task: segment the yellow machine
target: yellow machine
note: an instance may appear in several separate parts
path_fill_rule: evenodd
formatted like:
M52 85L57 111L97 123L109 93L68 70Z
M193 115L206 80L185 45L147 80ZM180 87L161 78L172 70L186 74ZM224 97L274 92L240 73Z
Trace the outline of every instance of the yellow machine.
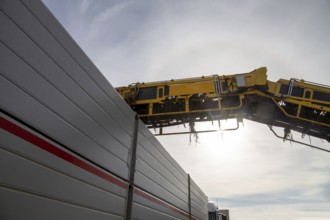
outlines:
M158 128L187 123L193 128L194 122L203 121L211 121L218 120L220 125L220 120L232 118L237 118L237 124L244 118L268 125L274 133L273 126L283 127L285 132L282 138L286 139L292 130L308 135L324 139L330 142L330 87L301 80L293 79L287 80L281 79L276 82L267 80L267 69L263 67L248 73L229 75L216 75L193 78L146 83L138 83L132 84L126 87L120 87L116 88L119 93L138 115L145 124L150 128ZM192 128L192 132L196 131Z

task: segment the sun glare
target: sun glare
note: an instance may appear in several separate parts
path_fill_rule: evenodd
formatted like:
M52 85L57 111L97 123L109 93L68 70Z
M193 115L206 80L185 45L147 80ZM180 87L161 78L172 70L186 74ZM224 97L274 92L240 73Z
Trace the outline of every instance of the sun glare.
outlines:
M228 120L226 121L221 121L219 126L218 122L210 123L212 122L204 122L196 124L196 131L206 131L217 130L216 132L204 133L198 133L198 143L203 149L204 154L211 160L233 161L240 160L245 151L243 147L245 137L247 132L244 128L240 122L239 127L236 120Z

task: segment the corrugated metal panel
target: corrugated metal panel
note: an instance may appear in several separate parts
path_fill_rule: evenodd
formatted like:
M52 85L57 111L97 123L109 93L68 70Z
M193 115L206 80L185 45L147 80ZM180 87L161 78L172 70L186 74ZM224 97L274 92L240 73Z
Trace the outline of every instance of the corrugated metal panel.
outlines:
M0 186L0 196L1 218L3 220L22 220L31 219L36 220L55 219L70 220L74 219L85 220L95 219L100 220L120 220L123 218L118 217L102 212L96 212L85 207L72 205L69 206L63 202L49 199L33 194L9 188L5 188Z
M148 219L167 220L181 220L185 218L179 217L175 217L172 215L167 214L166 212L162 212L156 209L154 209L139 203L134 203L133 207L133 211L134 215L132 219L137 219L135 220L142 219ZM186 219L188 219L187 217Z
M90 158L123 178L128 177L127 159L130 146L131 133L133 128L129 120L135 115L132 111L122 113L112 99L103 91L89 74L100 75L97 69L91 69L92 73L87 73L76 60L68 52L69 48L64 48L58 40L49 31L53 26L44 27L39 21L48 20L43 17L39 18L29 10L20 1L5 1L1 4L0 25L5 30L0 36L1 43L0 48L1 57L5 57L0 68L3 82L17 88L12 89L15 100L9 100L9 105L0 106L20 119L60 142L71 147L76 151L87 157L91 157L88 148L93 148L95 155L100 154L109 155L108 159L103 161L95 158ZM19 98L25 92L31 99L35 100L35 104L28 107L33 111L43 111L40 115L30 114L20 107ZM48 117L56 118L51 125L55 129L49 129ZM43 4L32 4L34 8L38 7L44 10ZM12 99L7 96L2 96L1 104L6 103L5 99ZM82 56L78 53L84 54L81 50L76 50L77 56ZM77 139L71 138L73 134L81 136ZM89 141L76 143L80 139L86 139ZM67 36L66 32L62 29L61 36ZM45 117L37 122L36 117ZM62 134L61 130L66 130L66 135ZM121 105L127 106L122 100ZM113 89L109 84L107 88ZM116 92L112 97L118 96ZM118 121L121 117L124 121Z
M169 203L163 200L163 198L160 199L149 194L142 190L135 188L135 189L132 214L132 219L179 219L184 220L184 219L188 220L189 218L189 213L185 212Z
M7 114L0 113L0 117L9 119L36 137L45 141L54 147L72 156L67 160L57 157L28 141L2 130L0 134L0 169L3 174L0 178L0 208L5 211L5 219L47 219L51 216L60 219L122 219L125 212L131 151L134 126L134 113L83 52L41 2L32 0L3 0L0 4L0 55L1 59L0 72L0 109ZM140 121L138 133L137 158L135 176L135 183L140 189L134 188L133 219L189 219L188 194L188 175ZM201 200L193 199L193 211L197 213L203 203L204 196ZM192 196L198 197L198 187L193 186ZM12 176L7 165L18 171ZM119 180L119 184L109 183L109 178ZM13 212L14 207L20 208L21 212ZM27 124L30 128L26 127L17 120ZM42 208L38 213L38 206Z
M60 45L65 49L68 54L80 67L88 76L100 89L100 93L97 94L93 97L101 103L104 102L103 99L110 100L112 104L116 105L116 108L111 108L105 107L111 113L116 115L116 119L122 124L126 126L130 125L134 120L134 116L131 109L122 99L117 93L115 89L111 86L109 82L101 73L97 68L90 60L86 55L59 23L49 11L46 7L40 7L38 3L37 5L34 0L25 0L21 2L27 6L32 13L38 18L38 22L43 25ZM80 76L76 79L80 81Z
M190 179L191 187L190 185L191 195L191 214L201 219L208 219L208 199L207 197L192 179Z
M12 123L1 114L1 118L0 141L0 191L8 196L19 196L17 203L26 203L31 199L40 200L28 205L33 209L38 209L37 205L40 201L47 201L55 206L45 208L51 212L56 208L56 204L60 202L63 209L74 207L72 211L76 209L85 212L89 211L89 216L99 217L98 213L102 213L110 219L123 219L125 211L126 183L87 161L71 153L64 148L23 126L16 123ZM1 199L1 219L23 219L22 215L18 218L6 218L10 216L18 216L13 212L13 207L6 209L7 205L3 205L6 201ZM34 219L39 213L27 212L24 219ZM95 175L96 172L101 172L116 181L110 181L100 175ZM65 156L70 156L75 159L65 160ZM71 219L68 215L61 219ZM54 217L48 214L48 219ZM80 168L85 166L85 170ZM94 173L89 171L94 169ZM63 158L59 158L62 154ZM116 182L121 182L121 185Z
M182 173L182 169L169 154L153 136L146 137L150 132L143 123L140 123L138 141L137 158L135 182L137 186L158 197L161 198L179 208L187 212L189 211L188 202L188 178L187 174L183 175Z

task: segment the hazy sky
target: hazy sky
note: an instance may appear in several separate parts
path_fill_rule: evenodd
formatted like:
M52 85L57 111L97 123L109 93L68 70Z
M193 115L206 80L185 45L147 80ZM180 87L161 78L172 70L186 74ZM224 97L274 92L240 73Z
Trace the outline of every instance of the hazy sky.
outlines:
M136 82L143 82L217 74L229 74L247 72L262 66L268 67L268 78L275 81L281 78L297 78L330 85L330 0L278 0L274 1L256 0L243 1L227 0L210 1L185 0L153 0L125 1L103 0L84 1L80 0L43 0L47 6L107 78L113 86L121 86ZM219 132L199 135L199 143L189 143L189 136L163 136L158 138L163 145L191 176L211 199L217 200L220 208L229 208L232 220L330 220L330 154L282 141L274 137L267 126L244 120L244 127L234 132ZM312 138L312 144L330 149L330 144ZM199 129L210 129L211 123L199 125ZM300 139L300 134L294 134L295 139ZM174 129L183 131L184 127L178 127Z

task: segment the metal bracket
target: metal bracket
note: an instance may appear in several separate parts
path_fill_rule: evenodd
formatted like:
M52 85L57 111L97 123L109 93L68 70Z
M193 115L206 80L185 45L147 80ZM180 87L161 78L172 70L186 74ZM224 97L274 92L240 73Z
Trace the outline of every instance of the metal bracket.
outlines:
M197 131L193 132L189 131L185 132L177 132L165 133L161 132L157 134L154 134L154 136L170 135L176 135L187 134L191 134L206 133L213 132L217 132L220 130L206 130L204 131Z
M318 147L313 145L298 141L291 139L288 140L291 142L292 142L307 146L308 146L315 149L323 151L330 153L330 150ZM287 140L285 136L281 136L276 133L273 129L271 125L268 125L270 129L274 134L277 137L284 140Z
M219 128L221 131L233 131L238 129L239 127L239 123L236 117L236 127L232 128L223 129L221 126L221 122L222 121L218 120Z

